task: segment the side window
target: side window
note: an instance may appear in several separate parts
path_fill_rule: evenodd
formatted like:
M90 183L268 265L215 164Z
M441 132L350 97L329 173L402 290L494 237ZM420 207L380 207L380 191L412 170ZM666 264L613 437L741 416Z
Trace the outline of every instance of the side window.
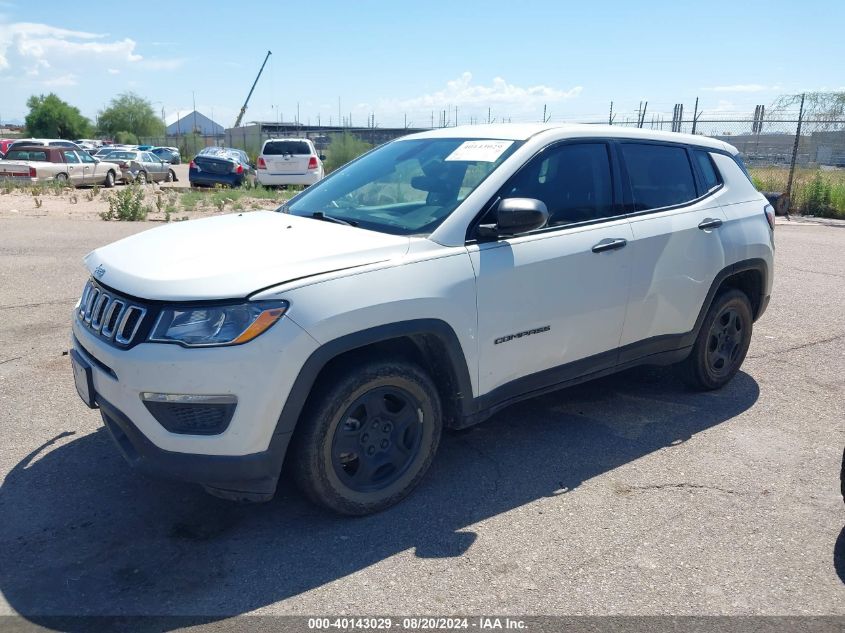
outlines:
M75 151L71 150L67 150L63 152L64 158L66 163L81 163Z
M711 191L722 183L721 178L716 169L712 159L708 152L701 150L694 150L693 155L703 179L705 191Z
M611 170L607 144L598 142L560 145L545 151L524 166L505 187L502 193L503 198L521 197L538 199L545 203L549 212L549 226L558 226L608 217L614 215Z
M694 200L697 196L692 169L685 147L653 144L621 143L620 148L629 176L636 211L646 210L682 204Z
M94 163L96 162L92 156L86 152L85 153L84 151L79 153L80 160L84 163Z

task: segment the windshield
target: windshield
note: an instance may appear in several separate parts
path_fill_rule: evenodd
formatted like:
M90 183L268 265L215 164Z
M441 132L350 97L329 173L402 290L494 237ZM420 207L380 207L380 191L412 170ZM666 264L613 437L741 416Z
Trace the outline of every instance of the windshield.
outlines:
M300 216L325 218L342 221L362 228L400 235L427 235L440 225L468 195L520 145L520 141L452 138L434 138L393 141L369 153L304 191L277 210Z

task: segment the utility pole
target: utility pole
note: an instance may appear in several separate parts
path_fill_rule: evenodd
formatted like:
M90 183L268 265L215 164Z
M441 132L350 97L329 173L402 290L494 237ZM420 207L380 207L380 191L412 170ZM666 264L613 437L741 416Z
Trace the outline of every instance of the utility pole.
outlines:
M614 104L612 100L610 103L609 117L608 120L608 125L613 125L614 118L613 111L613 106Z
M694 135L696 133L696 129L699 116L698 111L698 107L699 99L697 96L695 102L693 120L691 133Z
M789 217L789 211L791 207L791 195L795 169L796 165L803 119L803 112L804 108L805 94L801 94L799 114L791 161L786 191L785 194L787 200L785 207L787 218Z

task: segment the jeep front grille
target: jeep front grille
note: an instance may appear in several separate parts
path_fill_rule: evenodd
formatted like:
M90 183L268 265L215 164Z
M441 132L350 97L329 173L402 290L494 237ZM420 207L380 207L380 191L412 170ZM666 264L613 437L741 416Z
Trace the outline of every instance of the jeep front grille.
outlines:
M77 316L80 323L87 329L106 341L111 342L123 347L133 345L148 309L135 301L122 296L102 287L92 279L88 281L84 289Z

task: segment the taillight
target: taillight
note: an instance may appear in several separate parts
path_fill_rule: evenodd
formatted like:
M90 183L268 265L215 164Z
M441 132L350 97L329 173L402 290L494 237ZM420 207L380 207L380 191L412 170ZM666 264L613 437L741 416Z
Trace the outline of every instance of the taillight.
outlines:
M257 168L260 169L266 169L266 163L263 157L259 157L257 163Z
M310 170L313 169L317 169L318 165L318 161L316 156L311 156L308 163L308 167L306 167Z
M775 229L775 210L770 204L766 204L764 208L764 212L767 221L772 231L776 230Z
M36 178L37 176L36 168L32 167L29 167L29 177L32 178Z
M244 169L242 165L240 164L238 164L235 169L235 173L239 175L243 173Z
M189 164L189 169L196 169L197 167L194 161L192 159Z

